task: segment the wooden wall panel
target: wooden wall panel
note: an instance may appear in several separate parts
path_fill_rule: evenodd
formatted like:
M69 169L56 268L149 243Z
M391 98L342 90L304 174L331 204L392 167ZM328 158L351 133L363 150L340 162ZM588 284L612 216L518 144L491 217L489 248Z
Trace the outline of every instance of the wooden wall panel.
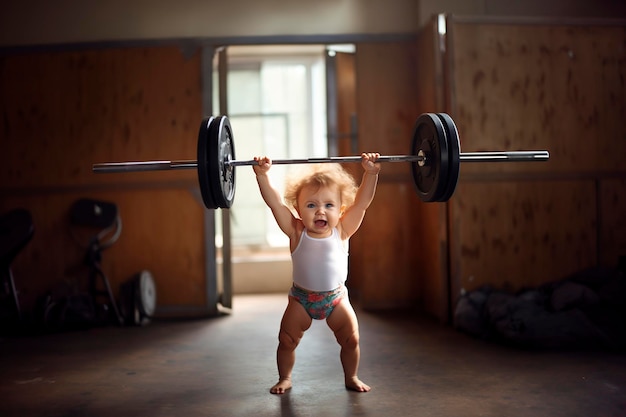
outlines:
M452 200L450 229L452 297L456 299L462 288L469 289L485 284L514 290L560 279L577 270L601 264L614 266L620 251L623 256L623 241L615 236L626 235L623 220L624 205L618 196L626 173L623 157L626 152L626 126L623 122L626 106L625 60L626 27L598 26L483 22L450 18L448 24L448 48L450 112L458 125L463 151L535 149L549 149L551 157L547 163L462 164L461 181Z
M452 200L454 215L451 221L450 245L453 262L452 284L453 294L459 294L461 289L469 291L485 285L512 290L534 287L553 280L561 279L574 272L596 265L597 261L597 215L595 201L595 185L594 181L515 181L511 182L460 182L456 197Z
M198 126L201 118L200 59L199 52L187 58L176 48L122 48L8 56L2 58L2 69L0 103L4 116L1 121L3 157L11 162L0 167L1 186L11 188L22 187L69 186L102 184L121 180L117 176L94 175L91 171L92 163L99 162L150 159L195 159ZM167 179L194 178L194 171L182 173L127 174L121 181L126 183L136 181L160 182Z
M389 43L385 42L376 44L358 44L356 53L357 99L357 106L359 117L359 145L361 149L374 151L386 154L406 154L410 149L412 132L417 115L415 94L416 76L415 42ZM385 169L385 178L389 179L398 176L405 180L408 169L407 164L386 164Z
M601 265L612 266L616 265L620 257L626 256L626 179L616 179L606 179L599 184L599 220L598 220L600 232L599 241L599 261Z
M419 297L419 282L416 278L417 265L415 253L416 249L415 196L407 164L384 164L380 176L377 194L361 228L351 240L349 289L365 308L415 305ZM409 147L413 126L417 116L415 97L415 44L411 42L397 43L358 44L356 56L356 81L359 141L359 149L375 151L385 154L406 153Z
M356 84L355 55L352 53L336 53L335 58L335 62L337 74L336 78L337 82L336 88L337 90L337 150L339 156L350 155L356 154L352 148L353 144L351 118L353 114L356 114Z
M118 243L110 249L112 259L116 261L111 265L112 271L119 269L122 277L142 269L150 269L155 277L161 306L182 305L191 305L202 306L206 301L206 292L204 272L204 236L202 232L205 208L197 195L189 190L175 188L158 190L141 190L109 193L111 198L117 201L124 224L124 231Z
M623 46L626 41L626 28L617 26L585 26L466 23L453 21L449 26L453 42L451 47L453 110L460 132L464 151L532 149L548 149L552 155L549 163L519 166L512 164L498 164L463 167L466 173L500 172L561 173L584 174L624 170L623 156L626 152L626 124L622 121L626 110L626 80L626 53Z
M186 53L176 47L133 48L129 47L6 55L0 58L0 139L4 164L0 168L0 208L3 212L16 207L25 207L33 212L36 231L35 238L16 262L16 279L27 304L71 274L78 275L85 271L78 270L83 253L70 238L67 211L74 200L81 197L99 198L115 202L120 207L124 228L120 240L104 254L103 266L116 290L121 283L143 268L153 271L159 294L159 305L197 306L206 303L204 244L205 212L199 197L196 170L123 174L94 174L91 169L94 162L164 159L196 159L197 133L202 114L201 67L200 52Z
M411 185L386 182L379 183L376 197L369 209L360 230L351 238L350 253L350 270L347 285L354 297L358 298L360 305L366 308L375 309L406 307L416 307L421 298L420 288L423 277L418 262L423 256L422 247L416 239L417 233L414 223L415 212L410 208L415 205L417 198Z

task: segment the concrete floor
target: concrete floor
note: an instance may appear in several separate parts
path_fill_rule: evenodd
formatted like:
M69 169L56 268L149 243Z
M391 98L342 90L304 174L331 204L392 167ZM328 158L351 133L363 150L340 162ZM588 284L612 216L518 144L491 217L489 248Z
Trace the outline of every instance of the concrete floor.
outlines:
M144 328L110 327L32 337L6 337L0 340L0 416L108 417L213 416L452 416L613 417L626 416L626 354L601 352L537 352L518 350L477 340L423 318L395 313L376 314L356 310L361 321L362 355L360 377L374 388L367 394L344 390L337 345L324 322L314 322L298 350L293 389L283 397L269 394L268 389L276 381L275 356L277 330L286 300L285 295L236 296L233 314L215 319L171 322L154 322Z

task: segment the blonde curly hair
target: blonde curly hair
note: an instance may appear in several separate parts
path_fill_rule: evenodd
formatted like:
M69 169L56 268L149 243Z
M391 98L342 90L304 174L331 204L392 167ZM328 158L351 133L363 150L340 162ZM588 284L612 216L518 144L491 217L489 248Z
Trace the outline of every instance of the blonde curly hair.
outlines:
M307 186L312 185L320 187L324 186L337 185L340 193L342 206L349 207L354 203L356 193L358 188L354 177L339 164L333 163L323 163L310 165L297 174L290 176L286 183L284 197L285 203L293 209L297 209L297 204L298 198L302 189Z

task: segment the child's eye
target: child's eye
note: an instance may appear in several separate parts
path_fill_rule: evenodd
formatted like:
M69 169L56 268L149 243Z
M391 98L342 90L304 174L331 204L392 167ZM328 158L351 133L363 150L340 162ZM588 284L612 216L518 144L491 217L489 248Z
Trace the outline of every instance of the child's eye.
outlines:
M334 207L334 204L332 203L327 203L326 206L326 208L330 208Z
M310 209L315 207L316 206L312 203L308 203L306 206L307 208L311 208Z

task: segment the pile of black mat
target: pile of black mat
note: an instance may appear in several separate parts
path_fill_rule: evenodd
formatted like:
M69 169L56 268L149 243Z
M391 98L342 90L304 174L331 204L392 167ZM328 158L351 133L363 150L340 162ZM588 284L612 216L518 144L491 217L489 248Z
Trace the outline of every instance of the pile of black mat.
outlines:
M622 259L617 269L595 268L579 272L565 279L515 293L484 287L463 294L458 300L454 314L454 325L457 329L477 337L527 348L572 349L584 348L622 350L626 350L626 262Z

